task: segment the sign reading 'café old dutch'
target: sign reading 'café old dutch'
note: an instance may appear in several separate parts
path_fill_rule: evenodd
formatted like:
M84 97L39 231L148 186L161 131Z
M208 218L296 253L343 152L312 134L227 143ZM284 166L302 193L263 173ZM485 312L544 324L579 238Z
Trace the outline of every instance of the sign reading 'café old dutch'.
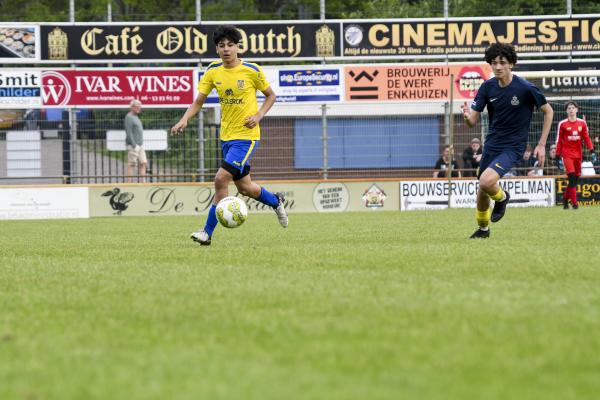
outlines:
M485 49L491 44L498 42L513 44L521 59L538 56L553 57L600 55L600 14L589 15L539 16L479 18L357 20L293 21L256 21L237 24L242 36L240 56L249 61L276 60L280 61L295 60L354 59L439 59L457 58L482 60ZM205 61L218 59L211 36L220 22L182 23L105 23L43 24L40 28L41 62L131 62L160 61L170 62Z
M98 61L137 60L181 60L214 59L218 58L211 36L218 24L211 25L173 24L132 24L58 25L43 25L41 29L43 39L42 50L42 60L58 61L63 60ZM242 36L240 56L250 59L335 57L340 53L340 38L332 28L339 29L336 25L329 26L325 23L305 23L298 21L290 23L260 24L241 24L237 26Z

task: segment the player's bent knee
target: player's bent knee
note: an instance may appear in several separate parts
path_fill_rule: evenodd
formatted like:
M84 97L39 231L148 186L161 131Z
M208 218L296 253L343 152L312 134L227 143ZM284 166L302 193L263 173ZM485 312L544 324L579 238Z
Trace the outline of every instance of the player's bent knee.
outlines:
M480 187L484 192L488 193L494 189L496 185L497 181L494 179L486 178L488 179L481 179L480 182Z

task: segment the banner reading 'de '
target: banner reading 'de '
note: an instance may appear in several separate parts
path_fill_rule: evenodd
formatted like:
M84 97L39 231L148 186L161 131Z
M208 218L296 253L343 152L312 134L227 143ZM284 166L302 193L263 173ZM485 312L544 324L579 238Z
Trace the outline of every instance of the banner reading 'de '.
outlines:
M42 96L44 106L75 106L95 107L127 106L132 99L138 99L146 106L167 107L188 106L193 100L193 70L174 69L158 70L136 69L112 69L108 70L42 70L41 79Z

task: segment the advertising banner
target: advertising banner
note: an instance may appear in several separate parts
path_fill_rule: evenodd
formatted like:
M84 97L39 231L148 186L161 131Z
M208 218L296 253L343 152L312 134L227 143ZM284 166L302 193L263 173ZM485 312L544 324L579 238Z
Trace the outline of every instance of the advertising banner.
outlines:
M0 70L0 108L33 108L42 106L41 85L41 71L21 70L12 69L14 70Z
M194 215L207 214L214 197L214 188L212 184L182 184L174 185L139 186L133 185L111 186L91 186L89 196L91 216L121 216L132 215L136 216L151 215ZM399 202L398 183L394 181L382 182L339 182L269 183L265 186L273 192L282 192L286 198L285 207L288 212L333 212L356 211L399 210ZM259 213L274 214L271 208L255 200L239 195L234 185L230 185L229 190L230 195L236 195L246 201L250 214Z
M31 63L40 60L39 27L32 25L26 25L15 23L0 23L0 63Z
M455 58L481 60L485 50L492 43L500 42L513 44L520 57L548 57L600 55L600 14L585 15L545 16L512 16L477 18L360 20L293 21L256 21L237 24L242 36L240 55L248 61L297 59L301 61L331 59L408 59ZM33 60L49 63L146 62L197 62L218 59L212 39L213 32L222 22L213 21L197 23L166 23L162 22L120 23L45 23L38 26L10 23L0 24L0 58L4 62L27 62Z
M531 82L541 89L547 96L587 96L595 98L600 97L600 75L598 76L570 76L558 77L526 78ZM600 70L600 63L596 62L574 62L558 63L552 63L550 69L547 63L539 64L533 64L521 63L517 64L514 71L518 75L523 71L575 71Z
M68 188L0 188L0 220L5 219L52 219L56 218L60 219L71 218L89 218L90 214L89 212L88 187L70 187Z
M590 176L592 177L580 176L577 188L577 198L579 206L595 206L600 205L600 176ZM563 204L563 195L566 190L569 181L565 178L556 178L556 204Z
M344 21L342 25L343 43L343 56L353 56L363 58L392 57L418 59L424 57L440 56L473 57L482 58L486 48L492 43L499 42L512 44L520 56L549 54L554 55L587 55L600 53L600 15L592 16L545 16L454 19L413 19L390 21Z
M144 69L104 69L100 70L66 70L42 71L41 76L42 97L44 106L61 106L104 107L127 106L132 99L138 99L146 106L188 106L193 100L193 70L173 69L152 70Z
M443 209L448 208L448 197L451 190L451 208L475 208L477 192L479 185L478 180L453 180L451 187L447 180L416 180L414 181L400 181L400 211L417 210ZM512 195L508 207L549 207L555 205L555 190L553 178L515 179L500 179L500 186Z
M450 95L450 79L453 74L454 100L468 100L473 99L480 85L487 79L491 77L491 67L487 64L480 64L468 64L448 65L444 64L404 65L377 65L377 64L349 66L344 66L345 96L345 101L391 101L448 100Z
M283 67L261 66L266 77L277 96L277 103L297 102L302 103L316 102L320 104L332 102L339 102L343 101L343 90L342 71L341 67L333 66L301 66ZM215 89L209 95L205 104L212 105L219 105L219 99ZM194 99L198 93L198 83L205 70L195 72L194 93ZM259 90L257 93L259 101L265 98Z
M42 60L57 62L114 62L154 60L163 60L167 62L182 61L199 61L199 59L219 59L212 38L214 29L223 22L204 22L200 24L162 23L146 23L114 24L108 23L88 24L45 24L41 26L42 48ZM339 23L331 23L299 21L262 21L254 23L241 23L236 25L243 37L239 55L246 60L281 59L318 59L340 55Z

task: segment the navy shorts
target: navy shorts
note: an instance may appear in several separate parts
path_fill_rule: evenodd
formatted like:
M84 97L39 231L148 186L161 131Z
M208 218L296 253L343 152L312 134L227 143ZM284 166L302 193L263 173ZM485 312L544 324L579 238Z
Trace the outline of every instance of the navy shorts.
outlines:
M502 177L514 167L522 158L524 151L520 151L516 149L505 149L501 151L487 151L484 147L482 158L479 166L478 177L488 168L492 168L494 170Z
M254 152L259 147L259 141L255 140L232 140L228 141L221 141L222 152L223 156L222 168L223 168L233 175L233 180L238 180L249 174L250 170L250 160Z

